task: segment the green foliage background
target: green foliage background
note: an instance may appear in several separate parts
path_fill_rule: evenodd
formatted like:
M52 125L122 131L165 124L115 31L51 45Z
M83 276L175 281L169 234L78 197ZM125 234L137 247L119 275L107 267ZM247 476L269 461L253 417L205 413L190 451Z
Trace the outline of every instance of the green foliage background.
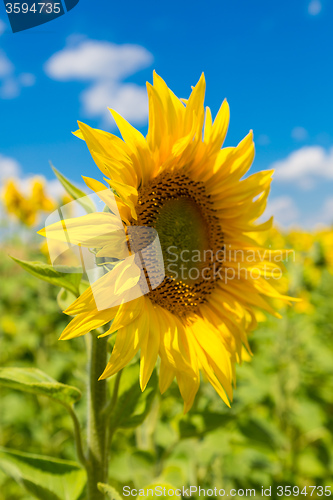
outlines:
M237 368L238 384L231 410L226 407L209 384L203 383L193 408L185 417L182 413L182 403L177 386L173 385L164 396L155 396L148 417L143 421L146 405L150 405L154 390L148 387L146 399L141 401L135 363L131 365L121 382L119 403L114 416L119 428L114 437L110 467L109 484L120 492L125 484L137 489L156 483L175 486L198 485L206 488L243 489L287 485L303 487L309 485L333 486L333 277L315 244L307 254L298 252L296 262L289 265L290 293L308 297L305 306L284 309L282 320L269 318L260 324L249 340L254 354L252 361ZM22 243L16 242L0 251L0 367L36 367L62 383L73 385L84 391L87 375L84 337L65 342L57 340L69 319L60 312L56 299L58 289L29 275L8 257L8 253L25 260L41 260L38 249L28 252ZM16 391L10 388L0 387L0 447L68 460L76 460L72 437L72 423L66 410L45 397ZM33 498L10 477L0 471L0 500L27 500ZM85 425L85 396L75 405L81 421Z

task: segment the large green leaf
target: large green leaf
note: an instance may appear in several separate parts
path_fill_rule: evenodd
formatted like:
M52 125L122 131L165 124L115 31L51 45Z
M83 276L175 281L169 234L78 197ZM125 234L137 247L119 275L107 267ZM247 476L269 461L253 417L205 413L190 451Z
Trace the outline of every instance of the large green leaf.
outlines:
M135 427L141 424L149 413L157 388L157 377L155 369L148 384L144 392L141 391L139 383L139 364L135 363L127 367L123 372L120 383L118 399L117 404L112 413L110 422L111 428L128 428Z
M78 268L66 266L57 266L57 270L51 265L41 262L26 261L11 257L16 262L23 268L31 274L38 278L48 282L56 286L62 287L73 293L76 297L80 294L79 287L82 275L82 274Z
M51 164L51 167L56 176L67 192L71 197L75 200L85 209L87 213L92 213L96 211L96 207L92 201L85 192L78 188L74 185L62 174Z
M102 483L98 483L98 487L99 491L107 495L107 498L111 498L113 500L123 500L121 496L116 489L112 487L109 485Z
M26 392L32 393L38 395L43 395L69 406L81 398L81 392L75 387L60 383L41 371L35 368L20 368L9 367L5 368L0 368L0 385Z
M79 465L74 462L66 461L38 455L23 453L16 451L3 448L0 448L0 467L4 473L15 480L31 494L37 498L43 500L79 500L86 483L86 472Z

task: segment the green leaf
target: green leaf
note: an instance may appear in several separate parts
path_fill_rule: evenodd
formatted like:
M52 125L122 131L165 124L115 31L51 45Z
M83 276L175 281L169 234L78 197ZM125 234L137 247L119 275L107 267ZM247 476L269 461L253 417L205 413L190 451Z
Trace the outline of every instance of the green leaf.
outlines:
M123 500L122 496L120 495L116 489L106 484L102 483L98 483L98 485L97 485L100 492L108 496L107 497L107 498L111 498L113 500Z
M274 432L273 424L261 418L253 417L249 417L244 421L240 421L238 425L243 435L248 438L252 442L262 446L267 447L274 450L276 448L278 436L276 431Z
M58 382L51 377L36 368L19 368L9 367L7 368L0 368L0 385L14 389L39 395L43 395L66 405L70 405L78 401L81 397L81 392L75 387L63 384Z
M3 448L0 448L0 467L4 473L13 479L26 489L29 493L42 500L78 500L86 484L86 473L79 465L74 462L54 459L54 458L24 453Z
M157 377L155 369L144 392L141 391L139 383L139 364L136 363L129 366L125 369L123 371L120 383L117 404L111 416L110 421L111 428L127 428L136 427L144 421L150 410L157 388Z
M78 268L67 266L57 266L57 270L51 265L42 262L32 261L26 261L11 257L16 262L24 269L36 277L54 285L62 287L73 293L76 297L80 294L79 287L82 275Z
M181 438L186 438L203 436L208 433L213 431L221 427L225 427L228 423L234 419L231 415L214 412L205 411L200 413L190 413L184 417L180 419L178 423L178 427L179 433Z
M91 213L96 212L96 208L94 204L87 194L78 188L74 185L62 174L54 167L51 162L51 167L56 176L67 192L71 197L75 200L85 209L87 213Z

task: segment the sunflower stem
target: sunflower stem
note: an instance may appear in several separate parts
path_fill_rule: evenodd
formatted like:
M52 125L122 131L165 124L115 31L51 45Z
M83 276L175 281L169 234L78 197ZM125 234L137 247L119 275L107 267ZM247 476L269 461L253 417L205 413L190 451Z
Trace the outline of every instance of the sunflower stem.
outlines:
M122 373L122 369L117 373L116 377L112 395L112 397L109 403L107 410L106 418L107 420L107 445L108 449L110 449L112 441L114 434L117 429L115 428L111 428L109 421L111 416L112 412L116 406L118 398L120 382Z
M107 418L109 418L117 402L119 389L120 381L122 373L121 369L115 376L115 382L111 399L109 399L109 400L102 411L103 411L103 413L107 415Z
M86 458L84 454L81 433L81 427L78 418L74 409L73 406L65 406L68 411L72 419L73 423L75 440L77 456L81 464L85 467L87 467L87 462Z
M107 352L107 340L103 338L98 339L95 333L91 333L88 345L89 373L88 402L88 429L87 442L88 446L87 455L87 475L88 479L87 486L87 496L88 500L104 500L105 496L98 490L97 483L107 483L108 461L107 430L107 419L103 410L107 401L107 384L106 380L98 380L104 369L106 364Z

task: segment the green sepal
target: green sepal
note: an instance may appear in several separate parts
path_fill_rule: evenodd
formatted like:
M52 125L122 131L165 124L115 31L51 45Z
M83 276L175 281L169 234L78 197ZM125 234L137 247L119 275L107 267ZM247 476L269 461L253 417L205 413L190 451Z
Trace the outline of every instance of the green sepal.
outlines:
M93 202L86 193L74 185L62 174L50 163L52 169L54 173L68 194L82 206L87 213L92 213L96 212L96 208Z
M10 477L27 490L30 494L39 499L44 500L79 500L86 484L86 472L75 462L68 461L32 454L23 453L18 451L7 449L0 447L0 467L3 472Z
M66 310L77 298L79 294L80 295L90 286L89 282L82 280L79 285L78 294L74 294L70 291L65 289L66 288L61 288L58 294L57 295L57 302L59 307L62 311Z
M64 288L61 288L58 294L57 295L57 302L60 309L62 311L66 310L76 299L78 297L72 293Z
M57 266L57 270L51 265L42 262L34 261L24 261L11 256L12 259L16 262L24 269L36 277L56 286L62 287L73 293L77 297L80 293L79 286L81 281L82 273L79 268L68 266Z
M65 405L71 405L78 401L81 397L81 392L73 386L66 385L58 382L48 375L36 368L23 368L8 367L4 368L0 368L0 385L25 392L46 396Z

